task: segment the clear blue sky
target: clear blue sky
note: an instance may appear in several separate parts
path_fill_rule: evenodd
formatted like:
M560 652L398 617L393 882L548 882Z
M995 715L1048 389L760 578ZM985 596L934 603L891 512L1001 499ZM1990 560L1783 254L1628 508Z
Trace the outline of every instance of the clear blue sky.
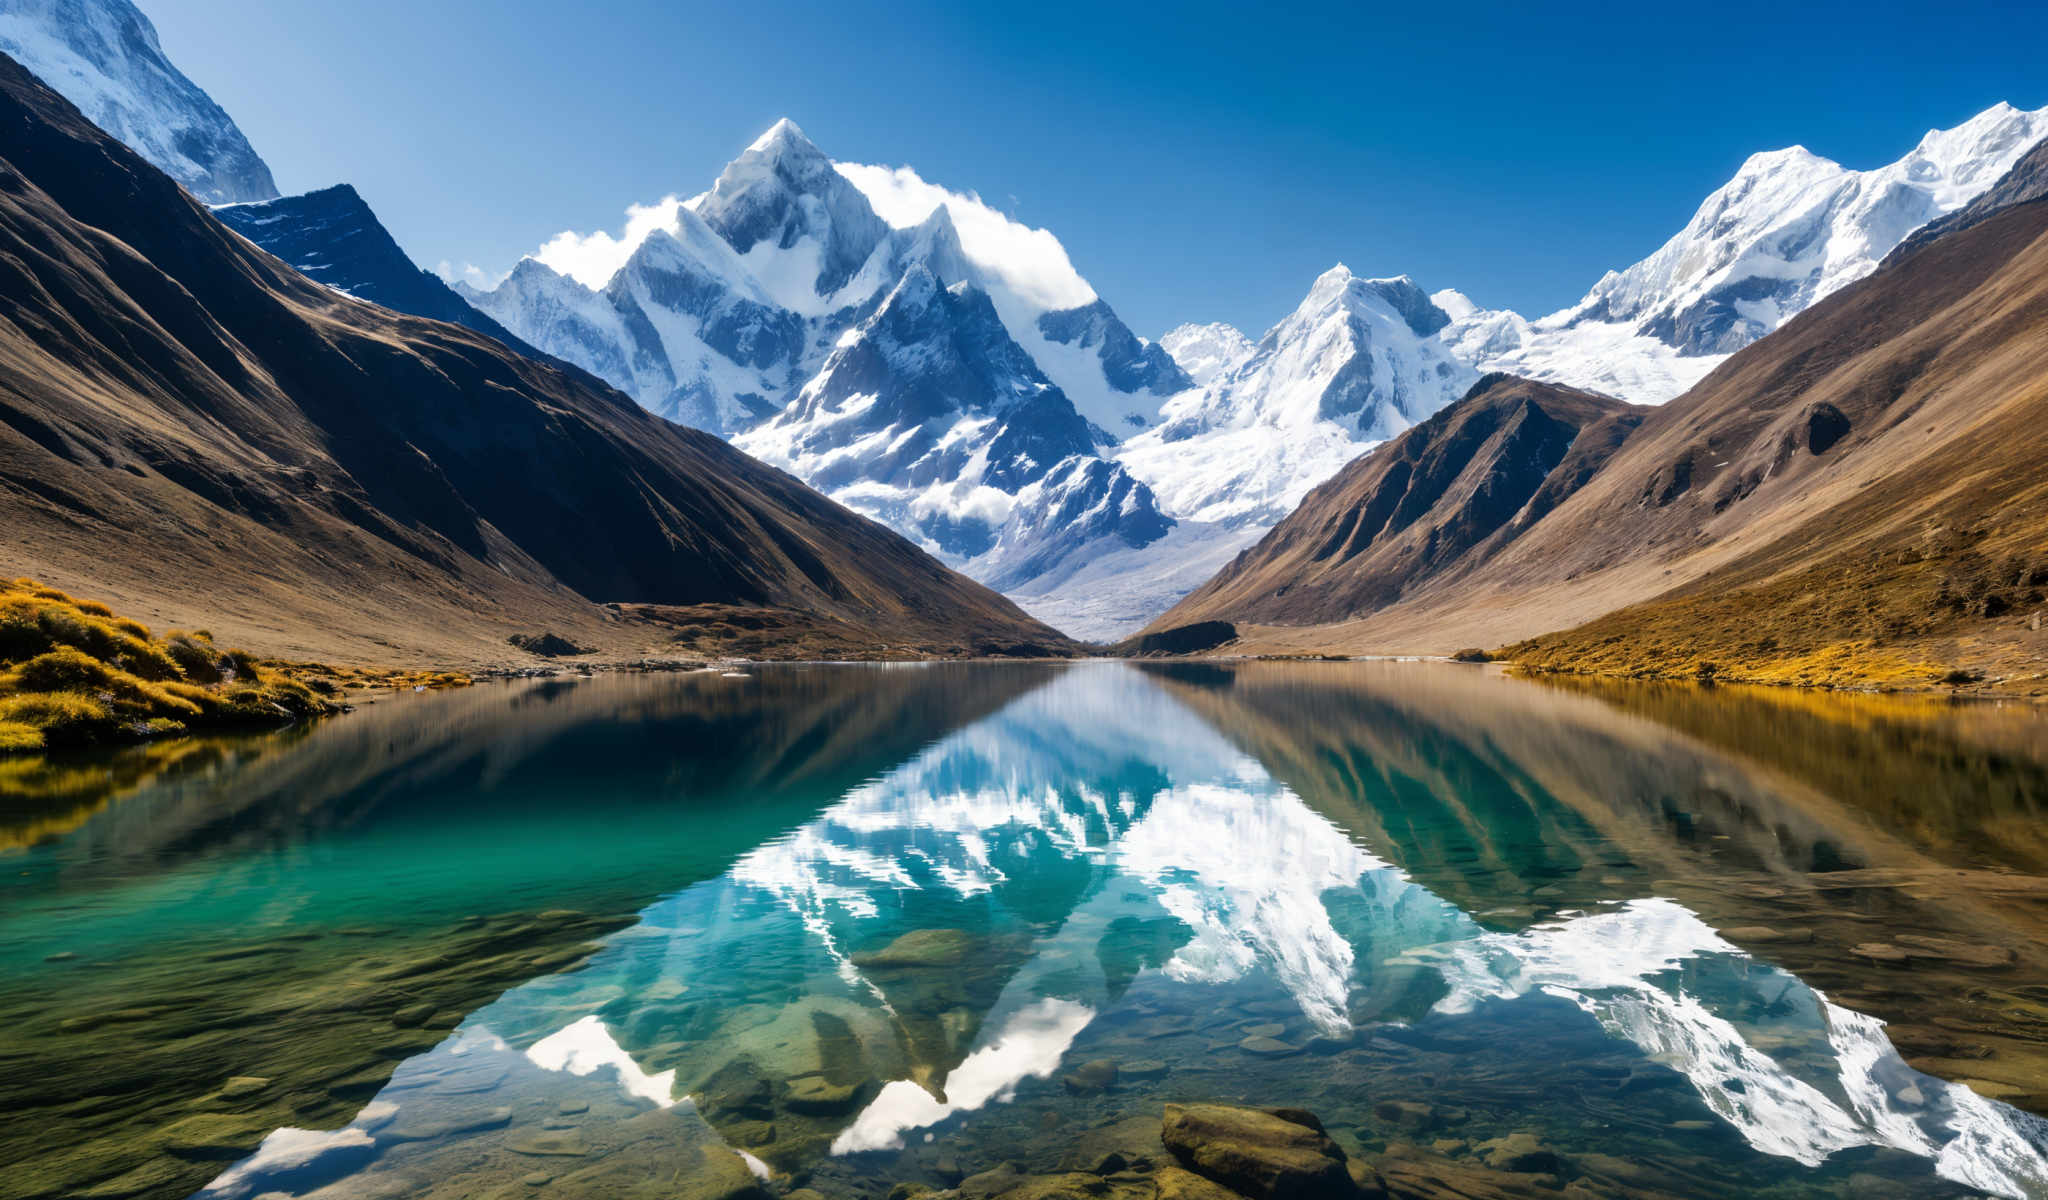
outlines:
M1927 127L1952 125L2003 98L2028 109L2048 103L2048 4L1754 3L1579 5L1572 15L1529 3L1247 5L977 4L610 0L141 0L171 57L235 116L288 193L344 181L355 183L416 261L456 260L501 271L559 229L616 228L628 203L699 190L777 116L790 115L835 159L914 165L929 181L968 191L1060 236L1077 266L1138 332L1153 336L1184 320L1230 320L1255 335L1298 302L1314 275L1340 259L1362 274L1409 273L1430 289L1454 285L1484 304L1541 314L1574 300L1601 274L1654 250L1750 152L1795 143L1859 168L1898 158Z

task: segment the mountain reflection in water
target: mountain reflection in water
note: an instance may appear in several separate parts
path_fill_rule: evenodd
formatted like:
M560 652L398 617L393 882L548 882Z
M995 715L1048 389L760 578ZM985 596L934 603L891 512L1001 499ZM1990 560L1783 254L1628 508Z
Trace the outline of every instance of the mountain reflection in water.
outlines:
M579 968L533 979L474 1011L440 1045L407 1061L343 1129L280 1129L206 1187L210 1196L469 1195L515 1182L631 1195L651 1181L695 1181L706 1196L755 1176L801 1180L829 1195L879 1194L899 1180L942 1186L1010 1159L1050 1171L1113 1135L1156 1148L1158 1105L1189 1098L1293 1105L1315 1111L1338 1139L1428 1195L1433 1172L1491 1169L1469 1157L1487 1139L1532 1134L1590 1194L1866 1194L1875 1180L1919 1194L2048 1194L2048 1126L2025 1111L1909 1066L1883 1023L1933 1029L1954 1001L1927 982L1960 976L2012 1011L2035 1001L2043 974L2031 876L1971 889L2004 865L1946 859L1922 829L1892 828L1785 773L1596 700L1443 665L1313 664L1147 668L1089 663L1055 673L843 794L809 821L746 852L725 872L654 901ZM1985 1029L2022 1068L2038 1050L2013 1030ZM1972 1070L1979 1088L2039 1105L2038 1095ZM1961 1076L1940 1053L1918 1053L1916 1063ZM2039 801L2024 782L2008 802Z
M1438 663L760 667L744 679L638 676L525 683L398 701L302 731L191 744L184 751L24 762L0 779L0 1131L0 1196L730 1195L753 1185L878 1197L902 1182L942 1187L1009 1161L1032 1173L1160 1157L1160 1105L1189 1099L1308 1108L1397 1195L1864 1195L2042 1194L2048 1000L2042 921L2043 724L2037 711L1690 688L1530 683Z

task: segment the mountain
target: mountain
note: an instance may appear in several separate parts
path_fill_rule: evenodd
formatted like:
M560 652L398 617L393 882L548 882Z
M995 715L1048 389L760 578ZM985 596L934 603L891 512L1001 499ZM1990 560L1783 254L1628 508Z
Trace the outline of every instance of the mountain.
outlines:
M2048 137L2043 137L1989 189L1981 193L1967 205L1921 227L1892 250L1885 259L1886 264L1912 253L1938 237L1976 224L2009 207L2048 196Z
M1176 522L1160 513L1151 492L1112 461L1076 453L1058 461L1050 470L1018 490L1009 520L997 530L993 546L966 565L970 574L1000 590L1049 588L1058 572L1075 569L1105 554L1153 545L1172 531Z
M2048 648L2033 621L2048 597L2048 199L2033 197L1931 240L1847 286L1732 357L1701 384L1654 411L1567 498L1454 575L1415 579L1390 604L1379 594L1343 607L1344 625L1250 631L1253 646L1443 649L1488 646L1591 623L1517 648L1517 658L1562 669L1726 673L1794 682L1929 682L1951 671L2017 679L2039 671ZM1188 607L1170 620L1234 618L1240 602ZM2031 157L1998 194L2025 196ZM1312 615L1328 623L1341 613L1326 607Z
M791 120L782 119L723 170L708 193L696 205L697 215L731 245L784 305L807 315L822 315L890 232L865 198Z
M543 350L591 370L661 414L729 436L779 410L815 375L841 335L878 303L916 262L949 283L970 282L986 293L1008 333L1096 430L1096 443L1107 446L1156 421L1160 402L1190 382L1165 350L1136 336L1076 272L1051 234L1022 226L974 198L930 185L909 170L834 163L789 120L782 120L726 166L706 193L658 206L667 215L612 275L578 281L580 291L596 290L617 316L607 318L543 263L526 260L492 291L457 284L464 298ZM628 288L639 252L666 235L686 249L668 251L670 266L696 278L688 288ZM742 350L706 327L707 310L727 305L754 306L741 321L762 333ZM788 329L802 326L792 348Z
M135 150L201 200L212 204L269 200L279 195L269 170L228 115L164 56L153 24L129 0L0 0L0 50L75 104L89 120Z
M1688 224L1650 257L1600 279L1577 305L1534 322L1508 311L1473 310L1445 334L1463 357L1481 367L1593 388L1643 403L1662 403L1697 383L1724 359L1830 294L1870 274L1893 248L1922 226L1964 207L2007 172L2024 152L2048 134L2048 108L2026 113L2001 102L1953 129L1929 131L1901 160L1859 172L1797 146L1750 156L1728 183L1707 197Z
M1225 323L1183 324L1163 335L1159 342L1160 347L1175 360L1194 386L1206 387L1239 366L1255 352L1255 344L1235 327Z
M656 230L646 238L600 291L594 291L528 257L495 289L485 292L458 282L454 289L469 303L539 347L625 390L651 411L675 421L726 435L778 410L797 374L809 332L804 319L775 302L742 264L737 253L692 212L682 209L672 230Z
M320 286L234 234L183 191L11 62L0 63L0 118L12 132L3 154L13 184L0 206L0 507L15 568L99 593L155 620L198 623L271 652L382 661L398 657L501 660L507 633L539 626L610 648L646 648L659 634L632 619L645 606L663 606L664 629L773 617L844 645L977 651L1063 646L1056 634L902 540L707 435L667 424L575 368L530 359L464 327L397 314Z
M1154 490L1164 511L1181 521L1258 532L1285 516L1307 493L1361 453L1454 400L1484 371L1560 383L1638 402L1661 403L1696 385L1728 356L1833 291L1868 274L1911 231L1981 195L2048 126L2048 109L2028 114L2000 104L1954 130L1930 132L1911 154L1883 168L1857 173L1797 148L1753 156L1730 183L1708 198L1688 226L1649 259L1603 278L1575 307L1534 322L1512 311L1484 309L1454 289L1423 296L1410 280L1360 281L1341 268L1320 278L1304 305L1252 347L1230 326L1182 326L1160 340L1198 386L1164 403L1161 423L1111 452ZM1100 588L1140 587L1155 601L1180 598L1144 583L1164 577L1166 564L1143 555L1128 563L1125 581L1098 580ZM1210 536L1208 553L1226 542Z
M1174 526L1145 486L1102 453L1157 419L1160 401L1192 383L1165 350L1136 336L1074 270L1052 235L1023 227L974 198L932 186L908 170L836 165L791 122L781 121L726 167L707 193L670 204L597 289L529 257L491 291L456 284L462 297L536 346L618 385L655 413L717 433L912 538L968 572L1060 610L1059 587L1089 558L1155 544Z
M1187 389L1193 382L1172 356L1158 344L1144 342L1129 330L1106 302L1099 299L1085 306L1040 314L1036 326L1048 342L1093 352L1111 389L1128 397L1147 392L1156 397L1165 397ZM1110 443L1150 423L1150 413L1132 411L1096 421L1111 434Z
M1309 489L1326 480L1370 443L1389 438L1458 398L1478 375L1450 353L1437 336L1451 321L1409 278L1360 279L1341 264L1319 277L1300 306L1262 338L1249 358L1217 376L1209 386L1182 393L1165 403L1162 424L1128 440L1115 454L1132 473L1150 485L1168 514L1193 520L1237 526L1269 524L1289 512Z
M521 353L534 352L500 324L473 308L437 276L414 266L354 188L343 184L321 190L267 201L219 205L214 212L229 227L321 284L356 298L416 316L460 324L497 339Z
M1338 621L1392 605L1414 587L1489 558L1584 486L1639 424L1647 410L1599 394L1492 374L1480 380L1462 400L1355 460L1328 482L1311 491L1298 509L1156 623L1162 629L1214 620L1294 625Z
M896 528L908 529L939 553L966 559L992 551L1021 491L1071 459L1094 459L1092 431L1061 392L1008 335L986 293L964 281L947 286L922 262L915 262L874 312L842 337L822 368L781 414L736 438L736 444ZM1136 518L1124 526L1132 537L1158 536L1159 517L1143 493ZM1134 490L1118 469L1067 477L1103 489Z

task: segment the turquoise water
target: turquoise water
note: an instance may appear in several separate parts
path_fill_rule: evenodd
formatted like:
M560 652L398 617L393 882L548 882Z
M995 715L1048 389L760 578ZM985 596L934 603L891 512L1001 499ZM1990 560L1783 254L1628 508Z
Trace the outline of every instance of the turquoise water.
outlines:
M747 678L649 676L517 684L391 702L297 735L227 744L205 764L118 793L0 860L0 1039L9 1195L401 1196L740 1195L750 1187L879 1198L904 1182L942 1190L1009 1162L1028 1174L1158 1162L1161 1106L1191 1100L1305 1108L1396 1194L2048 1195L2048 1140L2033 1063L2048 1007L2033 843L1963 832L2035 826L2043 799L2034 716L1876 708L1817 712L1735 694L1569 692L1439 663L1154 667L1094 664L758 668Z

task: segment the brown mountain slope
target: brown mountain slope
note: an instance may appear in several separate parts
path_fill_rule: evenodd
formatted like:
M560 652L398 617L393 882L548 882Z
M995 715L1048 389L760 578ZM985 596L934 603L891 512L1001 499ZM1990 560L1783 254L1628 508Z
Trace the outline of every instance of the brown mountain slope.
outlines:
M1651 414L1586 485L1532 527L1465 573L1423 580L1393 604L1313 628L1249 629L1242 645L1253 650L1447 650L1464 645L1492 646L1616 614L1580 638L1522 651L1527 659L1560 668L1681 673L1711 662L1751 675L1807 682L1930 682L1951 667L2027 676L2048 660L2048 638L2031 627L2048 573L2048 200L2012 205L1900 258L1743 351L1684 396Z
M1595 393L1492 374L1475 385L1463 400L1359 459L1308 495L1298 509L1155 624L1159 631L1213 619L1283 624L1327 622L1386 607L1426 580L1452 576L1500 551L1585 484L1649 411Z
M840 636L950 651L1065 643L998 595L951 572L904 540L704 434L662 422L581 371L522 358L482 334L357 302L313 283L220 225L173 182L101 132L8 59L0 63L0 566L104 597L149 619L201 625L265 651L376 660L503 658L507 633L542 625L612 650L644 648L661 637L590 602L736 606L818 616Z

